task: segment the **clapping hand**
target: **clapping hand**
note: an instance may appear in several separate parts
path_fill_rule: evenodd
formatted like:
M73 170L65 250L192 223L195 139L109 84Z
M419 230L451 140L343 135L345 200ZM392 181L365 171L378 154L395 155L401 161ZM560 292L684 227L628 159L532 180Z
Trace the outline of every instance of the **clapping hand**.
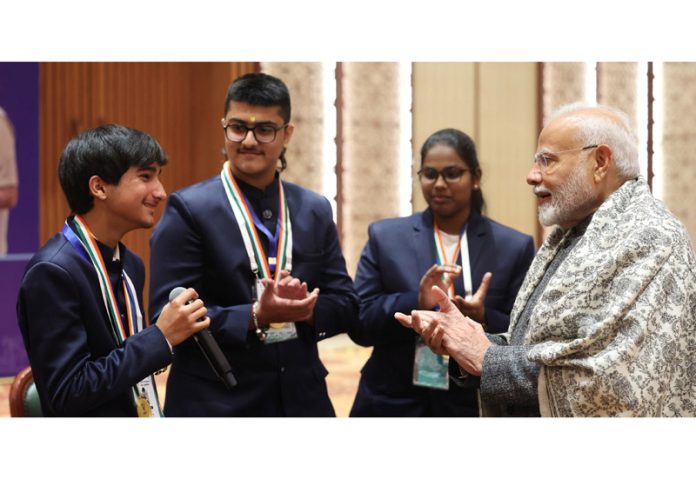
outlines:
M427 270L420 281L418 303L420 309L433 309L438 302L433 295L432 290L434 285L444 291L448 291L452 282L461 272L461 266L454 264L446 264L444 265L434 265Z
M466 298L458 295L452 300L456 306L464 315L469 317L480 324L485 325L485 300L490 282L492 278L492 273L487 272L483 277L479 288L473 296Z
M278 322L296 322L305 321L312 322L314 318L313 313L319 294L318 287L308 293L308 285L291 276L289 272L282 271L277 281L266 278L261 280L264 290L259 300L257 315L259 325L264 326Z

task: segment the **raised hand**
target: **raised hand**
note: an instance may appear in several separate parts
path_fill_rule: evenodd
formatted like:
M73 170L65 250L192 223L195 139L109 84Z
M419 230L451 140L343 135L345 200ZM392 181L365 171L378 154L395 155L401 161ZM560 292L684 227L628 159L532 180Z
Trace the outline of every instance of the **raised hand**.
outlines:
M480 324L465 316L460 312L444 291L437 287L432 287L432 293L440 307L440 311L413 311L410 316L397 312L394 317L403 325L411 328L418 333L432 350L439 353L446 352L464 369L472 375L481 375L485 353L491 345Z
M260 326L267 326L272 323L288 322L313 321L313 313L319 294L319 288L307 293L307 283L302 283L288 274L286 277L282 275L277 282L270 279L262 279L264 290L259 300L257 312L257 319Z
M452 315L456 318L465 319L454 305L449 299L447 293L437 286L433 286L430 293L434 300L440 307L440 311L420 310L412 311L410 316L397 312L394 317L404 326L412 329L423 338L424 342L437 354L447 354L442 343L444 336L444 330L439 327L441 317L444 315Z
M165 305L155 325L160 329L165 337L172 346L176 346L192 335L210 326L210 319L206 317L207 311L202 300L198 299L198 295L194 289L188 288L174 299ZM204 318L201 322L197 320ZM191 300L191 304L186 304Z
M297 278L292 277L290 273L286 270L282 270L280 273L280 277L276 284L276 292L281 298L302 300L306 298L308 294L308 283L302 282Z
M459 295L455 296L454 303L459 310L466 316L483 325L485 325L485 300L492 276L492 273L486 272L483 277L479 288L474 295L469 298L464 298Z
M431 309L438 303L432 293L433 286L436 286L445 292L448 291L453 279L457 277L461 272L461 266L449 264L443 265L434 265L426 271L420 281L418 302L420 309Z

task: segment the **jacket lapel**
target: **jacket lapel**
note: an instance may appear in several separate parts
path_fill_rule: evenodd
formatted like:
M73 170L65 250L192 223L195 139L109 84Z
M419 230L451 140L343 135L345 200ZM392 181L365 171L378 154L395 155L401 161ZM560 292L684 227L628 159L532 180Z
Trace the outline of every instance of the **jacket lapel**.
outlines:
M484 247L487 240L488 229L486 224L480 214L472 211L467 226L467 237L469 252L469 257L472 279L472 294L476 292L482 278L483 274L479 269L486 251Z
M418 284L423 274L436 262L434 253L435 247L433 236L433 220L432 215L428 209L423 212L412 216L413 233L411 239L412 242L410 250L415 252L418 270L417 275L414 275L416 284Z
M415 251L419 272L418 280L436 261L435 254L435 246L433 234L433 219L431 211L427 209L419 215L413 215L412 251ZM480 214L472 211L467 226L467 236L473 291L474 293L480 284L483 273L478 270L482 261L482 257L486 251L484 246L487 240L488 228ZM463 278L459 276L455 281L455 292L460 295L464 294Z

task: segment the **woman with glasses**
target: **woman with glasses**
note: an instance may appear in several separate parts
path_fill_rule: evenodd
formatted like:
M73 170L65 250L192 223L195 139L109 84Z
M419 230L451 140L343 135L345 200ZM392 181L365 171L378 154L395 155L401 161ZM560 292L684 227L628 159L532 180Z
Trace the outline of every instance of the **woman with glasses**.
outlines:
M370 225L368 241L362 253L355 280L355 286L361 300L359 325L349 334L360 345L373 347L372 354L362 370L360 383L350 416L478 416L475 381L464 376L454 362L431 351L413 331L402 326L394 318L395 313L437 307L430 291L435 284L449 293L463 313L482 324L489 333L507 332L511 307L535 253L532 238L483 216L482 211L484 202L480 184L482 175L473 141L467 134L455 129L443 129L432 134L421 147L421 167L418 173L422 191L429 208L410 217L381 220Z

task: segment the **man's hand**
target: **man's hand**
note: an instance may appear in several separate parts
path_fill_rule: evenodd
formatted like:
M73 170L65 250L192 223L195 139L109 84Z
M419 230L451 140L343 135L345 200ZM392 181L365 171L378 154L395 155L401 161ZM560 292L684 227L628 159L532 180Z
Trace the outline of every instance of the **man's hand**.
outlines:
M210 326L210 319L206 317L207 311L202 300L198 299L198 295L194 289L188 288L169 303L165 305L155 325L160 329L165 337L172 346L176 346L194 334ZM193 300L191 304L186 304L186 302ZM199 322L200 318L206 318Z
M404 326L412 329L423 338L426 344L437 354L448 354L442 343L445 331L440 326L440 318L445 315L450 315L456 320L466 320L449 299L444 291L436 286L432 286L430 293L435 300L435 304L439 304L440 308L439 312L427 310L412 311L411 315L407 315L397 312L394 317ZM441 301L441 294L445 298Z
M420 281L418 303L420 309L431 309L438 303L432 293L433 286L436 286L445 291L448 291L453 279L457 277L461 272L461 266L457 265L448 264L444 265L434 265L427 270Z
M308 295L308 283L302 282L297 278L292 277L287 270L282 270L280 273L280 277L276 284L276 291L279 297L287 299L293 299L300 300L305 299Z
M313 321L313 313L320 290L316 287L311 293L307 292L307 284L296 279L286 272L282 272L277 282L270 279L262 279L264 290L259 301L257 312L257 320L260 326L267 326L272 323L288 322Z
M460 366L470 374L480 376L482 370L485 353L491 345L480 324L464 316L449 299L444 291L436 286L432 288L432 292L440 308L440 312L428 311L413 311L410 316L397 312L394 317L404 326L413 328L424 340L427 345L434 351L439 353L443 351L450 355Z
M486 272L483 277L479 288L473 296L467 299L457 295L453 301L457 308L466 316L483 325L485 324L485 300L490 282L492 278L492 273Z

